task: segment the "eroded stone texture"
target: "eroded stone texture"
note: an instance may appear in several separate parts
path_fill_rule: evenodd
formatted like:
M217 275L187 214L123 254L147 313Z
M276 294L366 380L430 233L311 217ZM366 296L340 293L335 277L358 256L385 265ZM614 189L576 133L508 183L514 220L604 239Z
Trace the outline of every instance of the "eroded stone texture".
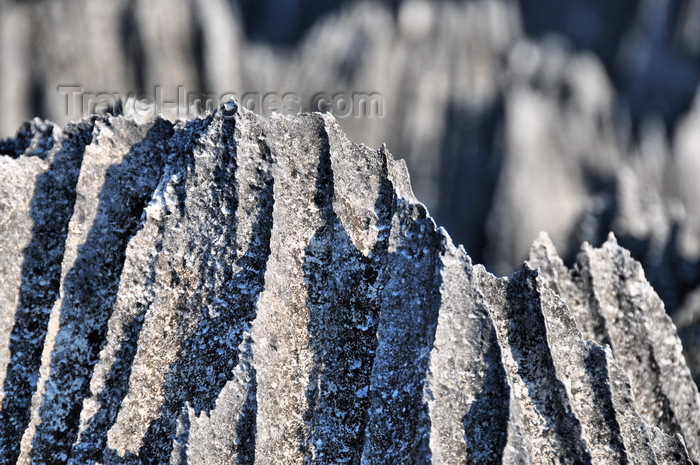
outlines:
M642 417L670 435L683 434L691 452L700 449L700 397L682 353L682 345L671 320L665 311L663 304L646 280L640 264L631 258L629 252L619 247L612 233L607 241L599 250L584 244L573 270L565 270L547 237L541 237L532 247L530 263L541 268L550 287L562 289L561 294L573 309L573 314L586 336L592 340L609 346L628 377Z
M113 117L90 118L62 131L38 120L23 127L17 138L1 142L0 232L4 236L0 283L2 409L0 413L0 463L198 463L572 463L689 463L700 460L699 398L674 327L638 264L612 239L599 249L584 246L575 267L567 270L546 236L535 242L529 262L511 277L497 278L471 260L432 219L413 194L405 165L386 151L351 144L332 117L319 114L263 118L229 103L205 118L173 124L159 119L144 124Z

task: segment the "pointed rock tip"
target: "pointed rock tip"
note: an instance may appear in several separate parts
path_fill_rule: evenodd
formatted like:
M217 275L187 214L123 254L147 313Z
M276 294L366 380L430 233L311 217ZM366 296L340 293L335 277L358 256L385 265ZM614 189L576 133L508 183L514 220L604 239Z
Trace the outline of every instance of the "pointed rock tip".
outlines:
M543 266L547 268L552 264L559 264L563 267L563 262L559 255L555 245L547 233L543 231L538 236L533 242L530 248L529 255L527 262L530 267L537 270Z
M537 238L535 239L535 243L542 242L540 243L551 244L553 245L550 237L546 231L540 231Z
M225 118L231 118L238 113L241 108L238 102L232 97L230 100L222 102L218 107L214 110L213 115L217 116L221 116ZM245 110L245 108L242 109Z
M552 252L557 256L557 251L555 246L553 242L547 232L541 231L533 242L530 248L530 255L531 257L535 254L538 249L543 249L548 252Z
M618 245L618 242L614 233L615 232L610 231L608 234L606 242L606 244L614 245Z
M452 239L447 230L443 227L439 226L436 231L440 239L441 252L445 254L445 251L453 250L459 255L463 257L468 266L475 266L470 256L462 244L456 244Z
M533 267L526 260L522 262L521 269L517 270L510 275L503 278L509 281L516 281L522 279L526 279L530 277L535 277L539 276L539 269Z
M629 251L625 248L619 245L616 237L611 230L608 235L606 240L599 249L600 250L604 251L609 254L616 253L621 253L624 255L631 256Z
M318 115L324 120L325 124L330 125L337 125L339 129L339 124L337 119L336 118L331 112L327 111L327 112L320 113L322 112L315 112L313 113ZM346 133L345 132L341 130L344 134Z
M531 275L536 278L539 274L539 269L535 268L532 267L528 262L529 261L523 261L523 266L522 264L521 272L523 272Z

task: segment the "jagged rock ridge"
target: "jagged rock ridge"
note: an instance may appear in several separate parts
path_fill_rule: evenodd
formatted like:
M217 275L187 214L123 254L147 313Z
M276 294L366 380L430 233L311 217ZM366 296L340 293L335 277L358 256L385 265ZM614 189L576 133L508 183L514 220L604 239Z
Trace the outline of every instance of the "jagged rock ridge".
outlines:
M15 139L0 142L0 230L3 236L0 272L0 463L554 463L697 463L700 459L699 394L685 363L675 328L639 266L612 238L599 250L585 245L574 268L565 268L547 237L539 238L522 270L507 278L497 278L472 261L432 219L413 194L405 166L386 151L351 144L330 115L261 118L230 103L206 118L173 124L159 119L143 124L115 117L91 117L61 130L39 119L26 124Z

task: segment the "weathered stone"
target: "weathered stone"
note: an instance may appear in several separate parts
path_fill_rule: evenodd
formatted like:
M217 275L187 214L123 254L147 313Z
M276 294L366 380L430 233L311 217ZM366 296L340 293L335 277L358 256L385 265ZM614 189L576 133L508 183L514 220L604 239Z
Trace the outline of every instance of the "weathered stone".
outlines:
M629 252L618 246L613 234L599 250L585 244L572 271L565 269L547 237L540 237L531 250L530 264L541 269L548 285L566 301L584 337L610 347L622 369L626 372L641 416L648 422L670 435L682 434L691 452L700 449L700 397L682 353L682 345L673 323L665 311L663 303L646 280L640 264L631 258Z
M2 409L0 413L0 463L602 463L689 463L700 460L699 395L685 363L674 327L640 268L612 239L599 250L585 245L575 268L566 269L546 237L537 240L525 268L507 278L497 278L478 265L439 228L413 194L404 162L395 160L384 147L378 150L351 143L331 116L317 114L264 118L229 103L205 118L171 123L157 119L141 125L118 116L93 117L60 131L38 120L24 127L17 138L0 142L0 199L3 263L0 269Z

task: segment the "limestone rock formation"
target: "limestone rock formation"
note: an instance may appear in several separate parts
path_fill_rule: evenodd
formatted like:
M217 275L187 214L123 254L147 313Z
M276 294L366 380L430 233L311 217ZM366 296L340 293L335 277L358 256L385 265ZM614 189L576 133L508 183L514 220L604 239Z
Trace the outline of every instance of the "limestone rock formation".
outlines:
M639 265L611 237L600 250L585 245L574 268L565 268L547 237L539 238L521 272L499 279L471 261L414 197L405 164L394 159L384 147L378 150L351 143L331 116L318 114L263 118L230 102L205 118L174 123L158 119L142 124L119 117L90 117L60 130L41 119L24 124L16 138L0 142L0 380L0 464L235 463L639 463L684 464L700 462L700 397L684 360L676 330Z

